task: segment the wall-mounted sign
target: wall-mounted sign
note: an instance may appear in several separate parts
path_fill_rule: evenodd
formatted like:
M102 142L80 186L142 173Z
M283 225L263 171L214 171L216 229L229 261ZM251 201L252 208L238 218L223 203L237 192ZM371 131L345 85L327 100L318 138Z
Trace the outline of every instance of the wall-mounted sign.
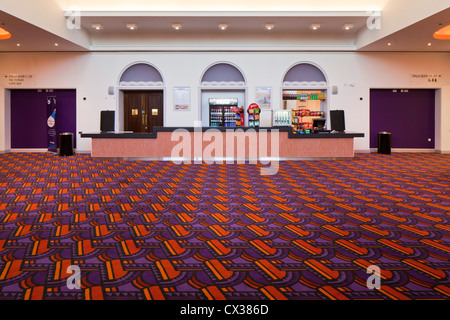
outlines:
M257 88L256 89L256 102L260 107L262 109L270 109L271 107L271 88L269 87L259 87Z
M177 111L190 111L190 88L188 87L181 87L179 88L174 88L174 110Z
M433 86L444 85L444 76L443 74L431 73L413 73L411 74L410 75L410 84L413 85Z
M32 74L3 74L2 77L3 81L3 85L9 87L28 87L35 86L36 80L36 75Z

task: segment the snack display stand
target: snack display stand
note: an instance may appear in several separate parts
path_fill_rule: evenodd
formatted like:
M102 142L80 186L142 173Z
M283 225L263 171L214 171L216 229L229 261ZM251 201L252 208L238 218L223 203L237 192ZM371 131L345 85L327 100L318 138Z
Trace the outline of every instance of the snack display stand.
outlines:
M251 103L253 104L250 104L247 110L248 116L248 126L251 127L259 127L260 123L260 113L261 109L259 107L256 103Z

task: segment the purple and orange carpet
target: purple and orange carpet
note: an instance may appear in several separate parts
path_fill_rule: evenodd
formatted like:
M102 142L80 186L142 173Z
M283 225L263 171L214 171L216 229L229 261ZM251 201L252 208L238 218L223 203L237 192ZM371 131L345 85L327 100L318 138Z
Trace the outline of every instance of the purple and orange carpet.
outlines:
M0 155L0 300L108 300L119 299L142 300L224 300L336 300L383 299L387 300L450 299L450 156L434 154L357 154L354 159L346 161L281 161L278 175L260 176L260 165L246 164L190 164L176 165L170 162L96 160L87 155L64 157L46 153L10 153ZM367 268L372 265L380 267L380 289L369 289ZM80 289L67 287L67 280L73 275L66 270L72 264L80 269Z

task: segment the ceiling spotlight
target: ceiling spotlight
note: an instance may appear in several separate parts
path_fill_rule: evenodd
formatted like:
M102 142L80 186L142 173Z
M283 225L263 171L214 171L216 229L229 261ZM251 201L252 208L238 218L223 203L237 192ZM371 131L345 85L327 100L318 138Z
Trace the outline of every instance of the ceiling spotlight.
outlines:
M56 47L60 45L58 43L54 43L54 47L55 45Z
M392 44L390 42L386 45L391 46Z
M227 30L228 26L229 25L222 23L224 24L219 24L219 28L222 30Z
M181 24L177 23L173 23L172 26L172 28L176 30L180 30L181 28Z
M129 23L128 25L127 23L127 28L130 30L135 30L137 29L137 25L133 23Z
M431 43L426 44L429 46L430 46L433 44Z
M22 45L19 43L17 43L16 46L19 47Z
M318 23L314 24L311 24L311 30L318 30L320 28L320 24L316 24Z
M344 27L345 30L349 30L353 28L353 24L345 24Z
M270 30L274 29L274 24L266 24L265 27L266 30Z
M100 24L92 24L92 28L97 29L95 30L99 30L103 29L103 26Z

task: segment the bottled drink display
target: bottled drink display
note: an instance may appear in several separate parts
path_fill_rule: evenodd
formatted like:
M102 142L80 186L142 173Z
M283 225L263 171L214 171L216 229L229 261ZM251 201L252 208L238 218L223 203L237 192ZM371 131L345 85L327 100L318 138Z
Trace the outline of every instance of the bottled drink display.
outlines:
M209 99L210 113L209 111L210 117L210 127L236 127L236 113L234 110L237 106L238 99Z

